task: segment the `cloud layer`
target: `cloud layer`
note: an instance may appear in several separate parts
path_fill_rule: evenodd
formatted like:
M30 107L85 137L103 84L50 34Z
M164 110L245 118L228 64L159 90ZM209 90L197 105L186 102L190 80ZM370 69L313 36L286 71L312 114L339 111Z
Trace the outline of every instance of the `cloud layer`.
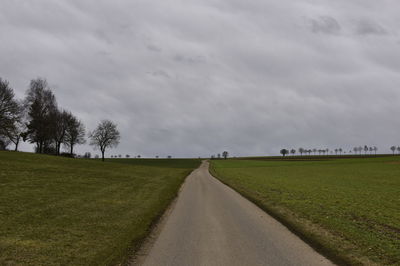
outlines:
M399 103L400 99L400 23L397 12L400 8L400 3L395 0L320 1L306 0L295 1L286 0L224 1L220 0L110 1L47 0L21 1L4 0L0 5L0 76L9 80L19 97L23 97L30 80L39 76L46 78L53 87L60 106L72 111L81 118L89 130L94 128L100 119L107 118L116 121L120 128L122 139L120 146L108 154L126 154L148 156L207 156L227 150L233 155L256 155L277 154L280 148L350 148L356 145L376 145L385 153L390 145L400 145ZM77 149L81 152L92 150L88 145Z

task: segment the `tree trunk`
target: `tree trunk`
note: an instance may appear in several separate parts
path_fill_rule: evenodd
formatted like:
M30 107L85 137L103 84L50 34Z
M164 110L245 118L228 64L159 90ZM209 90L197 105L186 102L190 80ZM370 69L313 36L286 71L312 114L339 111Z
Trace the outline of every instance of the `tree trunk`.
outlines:
M73 153L73 145L74 144L70 143L70 154L72 157Z
M104 163L104 151L100 151L102 152L102 160Z
M18 151L19 139L17 139L15 143L15 152L17 152Z
M43 142L41 141L39 141L38 146L38 153L42 153Z

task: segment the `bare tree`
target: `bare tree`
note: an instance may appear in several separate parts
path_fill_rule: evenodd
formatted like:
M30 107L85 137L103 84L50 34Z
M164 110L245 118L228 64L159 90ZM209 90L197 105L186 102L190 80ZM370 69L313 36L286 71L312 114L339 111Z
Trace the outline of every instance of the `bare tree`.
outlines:
M365 155L367 155L368 150L369 152L369 147L366 145L365 144L364 149Z
M296 150L295 149L291 149L290 152L293 156L296 154Z
M375 146L374 145L373 149L375 153L376 156L377 152L378 148Z
M51 126L52 124L51 133L52 137L55 144L56 154L56 155L60 155L61 145L66 142L65 139L68 126L68 121L72 115L66 111L64 110L61 111L56 109L50 114L51 118Z
M284 157L290 152L286 149L281 149L280 152Z
M102 161L104 161L104 154L106 149L109 148L116 147L119 143L120 138L120 134L117 128L116 124L109 120L104 120L100 122L100 123L94 131L89 134L90 140L91 138L90 144L96 148L99 148L102 154Z
M398 147L397 148L398 154L400 154L400 146Z
M6 149L10 142L9 139L5 138L5 137L0 135L0 150L6 150Z
M27 126L28 128L28 138L31 143L36 143L36 150L38 153L42 153L50 149L51 143L51 135L52 123L50 114L56 110L57 110L57 105L56 100L54 95L50 89L45 79L37 78L39 79L32 80L26 96L25 103L30 121Z
M67 119L67 123L65 136L64 141L64 145L69 148L71 156L73 155L73 149L75 145L83 144L86 142L85 137L85 128L82 122L78 120L75 116L70 113L69 112Z
M340 148L338 150L340 154L341 156L343 151L343 150L344 149Z
M304 152L305 151L304 148L299 148L299 152L301 156L302 156L302 155Z
M15 150L17 150L21 135L25 130L22 123L22 117L23 109L21 104L15 99L15 95L12 89L9 85L8 81L4 80L0 78L0 135L2 138L3 146L7 146L5 144L10 141L15 144ZM6 138L10 140L9 141L5 140Z
M19 119L20 120L15 121L13 126L6 132L6 134L8 138L15 146L14 151L18 151L18 148L21 141L25 141L26 137L26 129L27 131L26 125L23 121Z
M394 155L397 148L395 147L397 146L393 146L389 148L392 150L393 154Z
M227 158L229 154L227 151L224 151L222 154L222 156L225 158L223 159L227 159Z

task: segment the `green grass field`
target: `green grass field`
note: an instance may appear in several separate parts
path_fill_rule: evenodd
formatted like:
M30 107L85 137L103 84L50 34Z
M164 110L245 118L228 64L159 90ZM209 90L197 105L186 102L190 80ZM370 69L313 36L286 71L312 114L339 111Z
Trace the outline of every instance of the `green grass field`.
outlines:
M151 226L163 212L175 196L185 177L200 164L199 160L140 160L132 159L128 160L118 159L103 163L95 160L72 159L24 153L0 152L0 265L108 265L123 262L128 254L134 250L148 233Z
M280 220L291 229L307 240L315 247L340 264L364 264L373 263L385 265L400 265L400 157L383 157L364 159L340 159L320 161L270 161L256 158L252 160L220 160L212 161L211 172L222 181L235 189Z

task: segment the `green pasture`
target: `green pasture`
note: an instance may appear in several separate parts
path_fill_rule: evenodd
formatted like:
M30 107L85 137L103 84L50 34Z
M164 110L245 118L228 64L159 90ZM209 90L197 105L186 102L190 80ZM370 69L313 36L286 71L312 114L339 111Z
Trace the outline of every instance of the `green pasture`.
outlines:
M128 254L136 248L148 233L151 226L163 212L175 196L184 179L200 162L196 160L171 160L160 162L153 160L142 163L132 160L106 162L84 159L73 159L42 155L10 152L0 152L0 265L108 265L123 262Z
M261 158L249 160L212 160L211 171L215 176L247 197L279 219L291 229L310 242L313 246L341 264L362 264L375 263L385 265L400 265L400 157L395 157L368 158L292 161L281 160L271 161Z

